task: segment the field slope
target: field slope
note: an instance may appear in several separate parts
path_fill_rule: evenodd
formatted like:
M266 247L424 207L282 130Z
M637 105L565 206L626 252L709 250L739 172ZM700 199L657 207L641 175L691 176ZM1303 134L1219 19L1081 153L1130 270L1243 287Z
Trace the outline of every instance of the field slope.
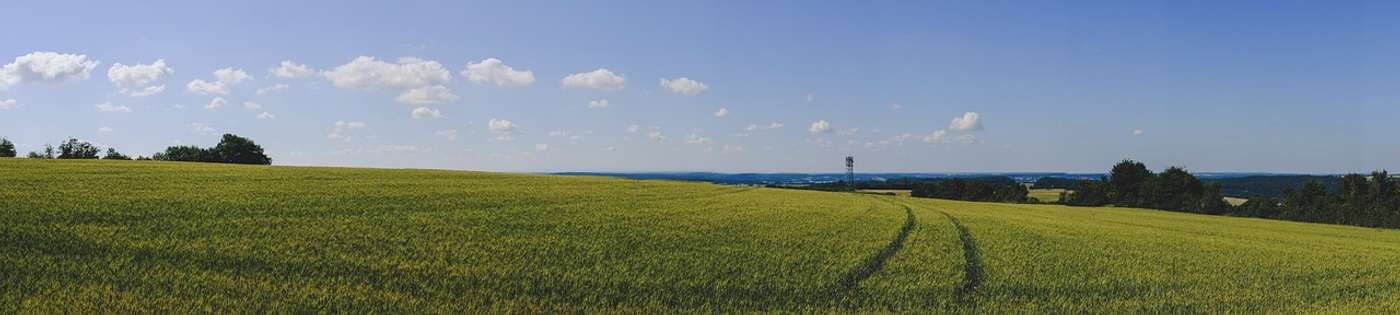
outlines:
M247 166L157 162L0 159L0 313L186 312L217 311L366 312L773 312L1258 312L1397 312L1400 302L1400 231L1181 214L1148 210L975 203L871 195L734 187L694 183L445 171Z

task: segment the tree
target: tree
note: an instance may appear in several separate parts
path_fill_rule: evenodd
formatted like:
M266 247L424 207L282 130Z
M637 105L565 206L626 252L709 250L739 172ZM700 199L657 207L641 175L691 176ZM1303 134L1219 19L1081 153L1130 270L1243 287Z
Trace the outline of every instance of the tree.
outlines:
M172 161L197 162L220 162L217 155L211 150L201 148L194 146L170 146L163 152L155 153L151 158L155 160Z
M59 145L59 159L97 159L98 157L99 149L87 142L78 140L79 139L71 138Z
M1102 178L1098 181L1086 181L1080 182L1078 186L1069 192L1061 194L1061 203L1068 205L1079 206L1103 206L1111 203L1109 185L1106 178Z
M212 149L223 163L271 165L271 159L265 155L263 149L252 141L248 139L231 134L224 134L221 141Z
M54 153L55 155L55 149L50 145L46 144L43 153L36 152L32 151L28 153L27 157L33 159L51 159L55 158Z
M131 158L127 156L123 155L118 152L113 148L108 148L105 155L102 159L111 160L131 160Z
M17 155L14 144L6 138L0 138L0 157L14 157Z
M1153 179L1154 175L1143 163L1125 159L1113 167L1108 181L1110 197L1114 205L1133 207L1147 204L1146 194L1149 182Z

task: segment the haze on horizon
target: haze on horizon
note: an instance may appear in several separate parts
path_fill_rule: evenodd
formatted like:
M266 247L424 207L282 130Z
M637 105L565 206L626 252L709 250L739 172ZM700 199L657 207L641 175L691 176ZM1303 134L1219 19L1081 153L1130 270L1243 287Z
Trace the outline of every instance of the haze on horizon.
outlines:
M0 42L0 136L14 141L22 154L73 136L132 155L149 155L173 144L213 145L222 132L249 137L265 147L275 164L431 168L512 171L633 171L840 172L842 155L857 155L859 172L1053 171L1100 172L1128 157L1159 168L1177 164L1193 171L1256 171L1294 173L1341 173L1400 168L1400 18L1400 2L1075 2L1070 4L1017 2L826 4L795 1L661 4L641 1L476 3L427 1L346 3L329 1L202 3L171 1L79 4L14 1L0 4L6 36Z

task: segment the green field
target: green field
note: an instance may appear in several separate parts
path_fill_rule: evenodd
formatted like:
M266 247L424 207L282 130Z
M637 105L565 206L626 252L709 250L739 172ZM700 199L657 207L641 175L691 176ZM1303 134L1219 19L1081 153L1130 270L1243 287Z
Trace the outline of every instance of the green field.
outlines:
M1052 203L1060 201L1060 194L1067 191L1066 189L1048 189L1043 188L1039 189L1029 189L1028 197L1037 199L1039 202L1046 203Z
M0 313L383 312L786 312L1247 313L1400 313L1400 231L1127 209L977 203L845 193L745 188L694 183L446 171L247 166L139 161L75 161L0 159Z

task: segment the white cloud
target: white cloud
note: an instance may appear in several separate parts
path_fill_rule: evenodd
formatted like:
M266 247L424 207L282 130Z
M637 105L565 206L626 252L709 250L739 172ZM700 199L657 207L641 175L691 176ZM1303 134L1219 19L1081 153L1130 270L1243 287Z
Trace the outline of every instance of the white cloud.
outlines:
M938 130L923 137L922 140L927 143L940 143L945 142L947 134L946 130Z
M18 102L14 99L7 99L5 100L0 100L0 110L9 110L18 107Z
M266 120L275 119L276 117L275 115L268 112L262 112L256 116L256 119L261 120Z
M640 130L640 126L634 124L626 127L626 131L629 133L634 133L639 131Z
M961 135L956 138L956 141L961 144L972 144L981 142L974 135L968 134L964 134L966 135Z
M519 126L508 120L502 119L493 119L488 120L488 130L497 136L497 140L502 141L508 141L513 140L518 131L518 127Z
M449 141L455 141L459 134L458 130L454 129L447 129L445 130L439 130L434 132L434 135L437 136L443 137Z
M648 131L647 135L648 139L658 142L665 142L666 138L659 129L654 128Z
M193 80L186 85L187 89L192 92L204 95L225 95L229 94L231 87L252 78L247 73L240 69L227 68L223 68L214 71L215 81L211 82L200 79Z
M809 129L810 132L815 134L822 133L829 133L832 129L830 125L827 121L823 120L819 120L812 123Z
M1144 130L1142 129L1136 129L1132 131L1132 134L1135 135L1135 136L1144 134Z
M660 85L672 91L673 92L689 96L693 96L698 95L706 91L709 87L705 84L701 82L689 79L684 77L673 79L666 79L664 78L659 80Z
M264 95L275 92L286 90L290 88L290 86L286 84L279 84L281 83L262 88L259 88L256 92L257 95Z
M784 127L785 125L781 123L777 122L771 122L770 124L766 125L751 124L744 129L747 131L754 131L775 129L779 129Z
M712 139L708 137L701 136L694 133L692 133L687 136L685 143L687 144L708 145L713 143Z
M355 121L336 121L330 134L326 137L333 140L338 140L351 143L352 137L348 134L350 130L366 128L366 123Z
M148 86L143 88L139 90L123 90L122 92L130 96L135 97L140 97L149 96L161 93L165 90L166 85L157 85L155 86Z
M982 123L981 125L979 114L975 112L966 112L963 116L954 118L950 124L949 129L957 131L963 131L978 130L982 129Z
M731 145L723 145L722 150L722 152L728 153L737 152L741 152L745 151L745 148L741 146Z
M115 106L109 102L105 102L100 104L96 104L95 107L99 112L132 112L131 108L123 105L119 106Z
M280 61L280 66L274 68L270 68L269 71L272 75L281 78L304 78L314 75L317 71L303 64L298 64L288 60Z
M440 85L429 86L411 89L401 94L397 99L400 102L414 104L434 104L452 102L460 98L451 92L447 87Z
M113 131L114 130L110 127L105 126L97 129L98 132L101 133L109 133Z
M590 72L571 74L562 79L562 85L566 88L583 88L614 91L621 90L625 87L625 77L614 73L606 68L600 68Z
M837 135L844 136L851 136L856 134L859 130L859 128L851 128L843 130L838 130L836 131Z
M536 144L535 146L535 150L538 151L542 152L544 151L548 151L550 148L548 144Z
M898 104L893 104L890 106L890 110L894 111L898 111L903 109L904 108L902 105Z
M719 118L724 118L728 116L729 114L729 110L728 112L727 108L722 107L713 114L714 117Z
M118 62L109 68L107 75L110 81L120 88L122 93L135 97L147 96L157 94L164 90L165 85L153 85L164 76L173 74L174 70L166 65L163 59L159 59L151 64L124 65Z
M599 109L606 108L610 105L608 100L606 99L601 99L597 100L593 100L588 103L588 108L593 109Z
M466 76L469 81L481 84L488 83L506 87L522 87L531 85L536 81L532 71L526 70L517 70L505 64L500 60L495 58L489 58L479 62L467 64L466 69L461 72L461 75Z
M435 109L431 109L426 107L419 107L412 110L411 115L412 119L437 119L443 117L439 111Z
M89 60L86 55L72 54L63 54L52 52L32 52L32 53L17 57L13 62L0 67L0 90L5 90L10 86L25 82L37 82L58 83L85 80L89 78L91 73L101 62L94 60Z
M196 123L191 123L191 127L196 134L203 135L208 135L217 131L213 128L203 123L194 122Z
M251 110L254 110L261 109L261 105L257 103L249 101L250 102L244 102L243 104L244 108Z
M213 74L218 82L222 82L230 84L236 84L252 78L248 74L241 69L227 68L223 68L221 69L215 70Z
M222 107L228 103L224 98L220 97L216 97L210 101L204 108L209 109L214 109Z
M343 88L372 88L409 89L433 85L443 84L451 80L451 73L438 62L411 57L401 57L397 63L389 63L377 60L373 57L361 56L347 63L321 74L332 81L335 86Z

